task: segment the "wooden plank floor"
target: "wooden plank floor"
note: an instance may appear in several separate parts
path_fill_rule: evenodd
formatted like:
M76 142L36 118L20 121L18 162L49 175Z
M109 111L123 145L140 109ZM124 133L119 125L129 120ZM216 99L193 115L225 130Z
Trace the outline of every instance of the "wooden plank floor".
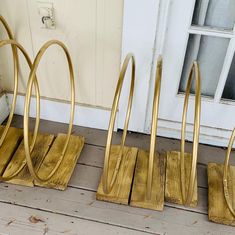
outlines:
M13 235L18 234L47 234L80 234L175 234L235 234L235 228L233 227L216 224L208 221L207 210L207 185L206 164L209 162L215 162L222 163L224 159L225 151L224 149L204 145L200 145L199 150L198 179L199 205L195 208L186 208L175 204L165 203L165 207L163 212L137 208L98 201L95 200L96 192L102 171L106 137L106 131L74 126L73 133L84 136L86 143L67 190L63 192L39 187L32 188L2 183L0 185L0 234L9 234ZM148 150L149 144L149 136L135 133L130 133L127 138L127 144ZM59 132L66 133L68 125L52 122L42 120L40 126L41 132L56 134ZM161 152L168 150L179 150L179 141L158 137L158 151ZM13 121L12 126L18 127L22 127L22 117L16 116ZM117 144L120 139L121 133L117 132L112 140ZM186 147L189 151L192 145L188 142ZM231 157L231 163L235 164L235 158ZM35 122L31 119L31 128Z

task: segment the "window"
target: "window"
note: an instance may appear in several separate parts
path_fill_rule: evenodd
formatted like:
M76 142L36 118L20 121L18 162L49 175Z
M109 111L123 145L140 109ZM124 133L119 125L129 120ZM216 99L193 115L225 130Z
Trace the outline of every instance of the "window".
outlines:
M202 95L210 97L219 100L222 98L235 100L235 60L233 55L235 48L234 28L235 18L235 0L198 0L196 1L192 19L192 23L188 31L189 35L181 77L179 88L179 92L184 92L186 87L186 81L189 71L191 65L194 60L198 60L201 72L201 83ZM194 93L195 88L193 85L191 92Z

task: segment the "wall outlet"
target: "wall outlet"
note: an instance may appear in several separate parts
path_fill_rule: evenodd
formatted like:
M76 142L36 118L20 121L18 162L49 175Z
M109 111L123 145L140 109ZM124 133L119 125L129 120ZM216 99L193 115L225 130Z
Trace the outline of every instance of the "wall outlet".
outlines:
M39 19L41 23L41 28L50 29L54 29L56 28L55 19L53 4L54 3L46 2L37 2L37 6L38 12L40 19Z

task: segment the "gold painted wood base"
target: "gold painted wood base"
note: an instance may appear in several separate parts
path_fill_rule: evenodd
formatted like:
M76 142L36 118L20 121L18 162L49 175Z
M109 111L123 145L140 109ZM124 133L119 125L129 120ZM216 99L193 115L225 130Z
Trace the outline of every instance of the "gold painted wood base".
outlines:
M33 187L35 185L50 188L65 190L71 177L81 152L84 145L84 137L71 135L69 143L68 148L62 161L58 169L51 179L46 183L40 183L35 181L31 175L26 165L19 174L9 181L9 183L16 184ZM54 135L46 134L38 134L36 141L35 146L31 154L33 164L35 168L38 172L40 176L44 178L49 175L51 171L54 167L58 161L58 157L62 152L66 138L66 134L58 134L57 138ZM10 127L7 135L5 140L0 148L0 173L5 177L13 175L22 165L26 161L25 156L24 144L23 137L23 130L21 129ZM0 126L0 136L4 129L4 126ZM32 132L30 135L32 136Z
M100 182L96 196L96 199L99 200L117 203L119 204L123 204L127 205L129 201L129 199L131 188L134 171L137 155L138 149L134 147L127 147L125 146L123 150L123 157L120 166L118 174L112 190L109 194L105 194L103 191L102 176ZM118 145L112 145L111 148L110 156L109 177L110 177L109 182L113 174L117 159L120 148L120 146Z
M84 137L71 135L69 143L68 148L62 161L61 164L56 172L48 182L39 182L35 181L34 184L42 187L51 188L62 190L65 190L71 177L79 157L84 145L84 141L85 141ZM40 167L38 171L39 176L43 178L47 177L53 169L57 162L59 154L61 154L63 149L66 137L66 134L58 134L43 162Z
M146 197L148 167L149 153L148 151L140 150L138 152L137 161L135 169L134 181L132 189L131 200L130 205L136 207L144 208L162 211L164 206L164 194L165 174L165 156L158 153L155 154L154 165L153 175L152 188L151 197L148 201Z
M169 202L180 204L183 204L183 202L181 190L181 186L180 165L180 152L174 151L168 151L167 153L166 174L165 195L165 200ZM188 189L188 183L191 166L192 156L193 155L189 153L185 153L185 184L186 193ZM198 200L197 191L197 176L196 174L195 184L192 201L190 205L190 207L196 207L197 205Z
M32 153L32 160L35 167L35 169L40 169L39 168L53 141L54 137L54 135L44 134L38 134L33 152ZM12 159L4 172L3 176L6 177L14 174L21 165L25 158L24 144L23 140L22 140ZM23 170L15 177L12 180L8 181L9 183L22 185L34 187L33 178L30 173L27 166L25 166Z
M4 172L13 155L21 141L23 137L23 130L18 128L10 127L5 139L1 147L0 148L0 174L2 175ZM5 127L6 126L0 126L0 135L1 135Z
M211 221L222 224L235 226L235 218L229 210L229 209L225 200L224 194L223 183L223 164L209 163L207 168L208 174L208 216ZM228 179L228 188L232 204L233 205L235 205L235 166L229 166Z

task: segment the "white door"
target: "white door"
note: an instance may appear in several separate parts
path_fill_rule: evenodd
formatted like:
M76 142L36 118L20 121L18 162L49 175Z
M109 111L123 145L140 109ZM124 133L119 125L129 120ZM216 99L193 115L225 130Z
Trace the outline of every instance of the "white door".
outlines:
M148 94L150 78L152 70L152 62L154 53L155 41L158 13L159 5L161 0L124 0L123 25L122 54L122 62L126 55L130 52L134 53L136 60L136 77L133 104L129 126L129 130L140 132L145 132L146 107L148 99ZM125 78L120 101L119 106L119 111L117 119L117 128L122 129L124 125L125 115L129 93L130 81L130 74L127 74Z
M165 136L176 137L180 137L180 131L185 87L190 66L193 60L197 60L199 64L201 72L201 88L202 98L201 121L201 132L200 141L206 143L218 145L226 145L231 131L235 125L235 58L234 54L235 48L235 32L234 28L235 18L235 0L172 0L169 10L168 18L167 31L163 53L163 74L160 104L160 109L159 134ZM188 123L193 123L194 113L194 96L191 94L188 113ZM192 125L190 125L188 138L191 139L192 133ZM194 93L194 85L191 92Z

